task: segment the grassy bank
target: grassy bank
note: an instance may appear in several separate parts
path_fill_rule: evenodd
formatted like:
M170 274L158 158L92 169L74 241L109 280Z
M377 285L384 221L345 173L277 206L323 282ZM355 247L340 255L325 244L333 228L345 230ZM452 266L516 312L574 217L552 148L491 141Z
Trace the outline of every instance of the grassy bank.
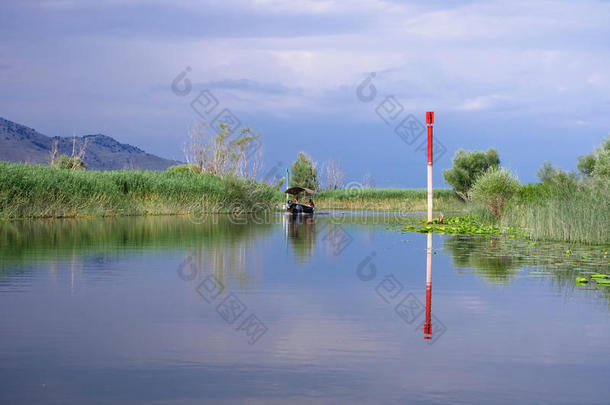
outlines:
M610 244L610 181L604 181L591 181L569 186L549 184L541 184L524 186L502 214L498 221L500 225L522 229L527 236L536 240L546 240L596 244Z
M336 209L382 211L399 211L403 212L427 210L427 189L379 189L375 188L361 189L346 188L348 189L326 190L321 191L315 196L316 208L325 210ZM464 204L459 200L451 189L436 189L434 193L434 205L435 211L455 211L463 209Z
M480 234L505 235L539 241L549 241L608 246L610 242L610 180L598 180L585 181L577 180L561 183L545 183L518 185L514 195L501 204L503 208L498 211L472 200L462 205L454 205L458 209L450 213L450 217L445 219L444 224L427 225L423 219L407 224L399 230L417 232L435 232L458 235L473 235Z
M156 215L225 212L236 207L268 206L278 201L278 193L268 185L232 177L224 177L188 172L167 171L163 172L145 171L74 171L44 166L0 162L0 218L32 218L129 215Z

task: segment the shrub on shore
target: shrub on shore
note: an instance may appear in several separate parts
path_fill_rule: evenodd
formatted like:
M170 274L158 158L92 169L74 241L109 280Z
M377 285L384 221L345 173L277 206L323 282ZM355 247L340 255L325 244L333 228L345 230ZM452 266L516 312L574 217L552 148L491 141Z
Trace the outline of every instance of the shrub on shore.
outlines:
M490 148L487 152L477 151L465 151L461 149L456 152L453 161L453 168L442 171L446 183L452 186L457 194L465 201L469 200L471 195L471 189L477 178L479 177L489 169L493 167L499 167L500 161L497 150Z
M474 184L472 188L472 201L485 207L497 218L499 218L508 202L514 197L520 186L514 175L504 168L492 167L479 177Z

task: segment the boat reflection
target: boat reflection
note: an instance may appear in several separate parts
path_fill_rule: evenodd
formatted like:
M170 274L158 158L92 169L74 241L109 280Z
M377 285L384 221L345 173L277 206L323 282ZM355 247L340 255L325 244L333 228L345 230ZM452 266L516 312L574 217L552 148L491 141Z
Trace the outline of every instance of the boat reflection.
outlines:
M313 215L297 215L285 214L283 217L283 224L286 237L286 250L288 250L288 245L290 245L294 251L298 263L306 263L312 255L315 247L316 235L315 220Z

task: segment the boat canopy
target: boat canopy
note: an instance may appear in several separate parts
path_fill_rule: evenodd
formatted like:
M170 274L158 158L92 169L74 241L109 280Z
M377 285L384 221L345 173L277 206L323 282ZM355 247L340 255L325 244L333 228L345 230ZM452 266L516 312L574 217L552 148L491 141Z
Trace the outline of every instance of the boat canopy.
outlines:
M290 187L284 191L284 193L293 195L297 195L302 192L306 192L308 194L316 194L316 192L312 190L307 188L297 187Z

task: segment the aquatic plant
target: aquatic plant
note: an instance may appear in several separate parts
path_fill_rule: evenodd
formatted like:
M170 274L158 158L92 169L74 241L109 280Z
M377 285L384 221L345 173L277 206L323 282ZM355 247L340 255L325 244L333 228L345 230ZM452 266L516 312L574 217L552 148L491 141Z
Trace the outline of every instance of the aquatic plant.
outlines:
M466 217L456 217L445 219L441 225L437 219L433 224L429 224L423 221L418 224L410 224L399 230L404 231L426 233L431 232L443 234L460 235L497 235L501 233L500 227L495 225L485 225L481 223L473 217L468 216Z

